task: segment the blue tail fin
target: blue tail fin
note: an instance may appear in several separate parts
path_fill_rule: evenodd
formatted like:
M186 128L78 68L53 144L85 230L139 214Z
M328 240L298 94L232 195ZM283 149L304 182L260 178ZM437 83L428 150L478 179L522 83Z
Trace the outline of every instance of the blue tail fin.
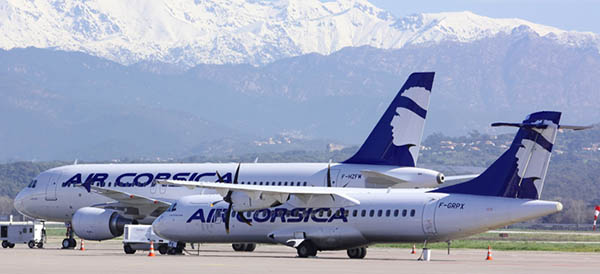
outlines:
M504 153L486 170L479 176L467 182L434 190L431 192L454 193L533 199L539 199L541 194L553 146L559 126L561 112L537 112L529 115L522 123L496 123L491 126L513 126L519 129L509 149Z
M434 76L434 72L412 73L411 74L364 143L360 148L357 153L343 163L364 164L389 165L408 167L415 167L420 148L420 144L423 132Z

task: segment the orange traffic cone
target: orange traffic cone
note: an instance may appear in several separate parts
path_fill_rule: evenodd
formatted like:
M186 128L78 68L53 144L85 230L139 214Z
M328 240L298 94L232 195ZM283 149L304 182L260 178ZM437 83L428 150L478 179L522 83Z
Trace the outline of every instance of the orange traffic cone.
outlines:
M84 240L82 239L81 238L80 251L85 251Z
M412 250L410 254L416 254L415 247L414 243L412 249Z
M489 247L488 245L488 250L486 260L492 260L491 249L490 245Z
M154 245L153 246L153 241L150 241L150 251L148 255L150 257L151 257L155 256Z

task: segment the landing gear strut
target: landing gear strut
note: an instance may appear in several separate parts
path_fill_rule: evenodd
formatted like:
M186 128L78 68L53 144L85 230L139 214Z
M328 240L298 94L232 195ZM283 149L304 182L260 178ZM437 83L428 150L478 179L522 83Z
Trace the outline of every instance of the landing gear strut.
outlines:
M62 244L62 249L73 249L77 246L77 242L74 238L73 236L73 232L72 227L70 223L67 223L65 224L67 229L65 236L68 238L63 239Z
M354 259L363 259L366 255L367 251L366 247L357 247L359 248L355 248L347 249L347 254L349 258Z

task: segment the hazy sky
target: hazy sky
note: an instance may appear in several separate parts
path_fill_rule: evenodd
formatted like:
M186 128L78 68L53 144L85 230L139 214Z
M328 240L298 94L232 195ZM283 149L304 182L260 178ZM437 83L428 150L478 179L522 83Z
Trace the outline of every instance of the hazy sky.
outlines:
M448 11L461 11L468 10L480 15L496 18L521 18L532 22L556 27L567 30L588 31L600 33L600 0L484 0L423 0L415 1L393 0L370 0L374 5L392 12L396 17L401 17L415 13L428 13Z

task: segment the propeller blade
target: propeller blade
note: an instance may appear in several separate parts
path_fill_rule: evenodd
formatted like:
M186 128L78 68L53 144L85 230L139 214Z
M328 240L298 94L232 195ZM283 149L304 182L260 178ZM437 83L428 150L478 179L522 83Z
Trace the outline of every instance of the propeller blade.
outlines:
M233 204L229 203L229 206L226 212L226 215L224 220L226 232L228 235L230 232L230 228L229 228L231 212L232 210L232 205Z
M219 200L214 202L213 202L210 204L211 206L212 207L217 204L221 202L224 202L224 200Z
M224 182L222 177L221 176L218 171L216 171L216 175L218 178L218 182L223 183Z
M331 163L328 164L327 175L327 187L331 187L332 186L331 183L331 171L330 166L331 168Z
M242 163L239 163L236 170L234 177L233 184L238 184L238 177L241 164Z
M244 216L243 212L238 212L236 213L240 216L240 220L241 218L243 222L244 221L247 225L252 226L251 222Z

